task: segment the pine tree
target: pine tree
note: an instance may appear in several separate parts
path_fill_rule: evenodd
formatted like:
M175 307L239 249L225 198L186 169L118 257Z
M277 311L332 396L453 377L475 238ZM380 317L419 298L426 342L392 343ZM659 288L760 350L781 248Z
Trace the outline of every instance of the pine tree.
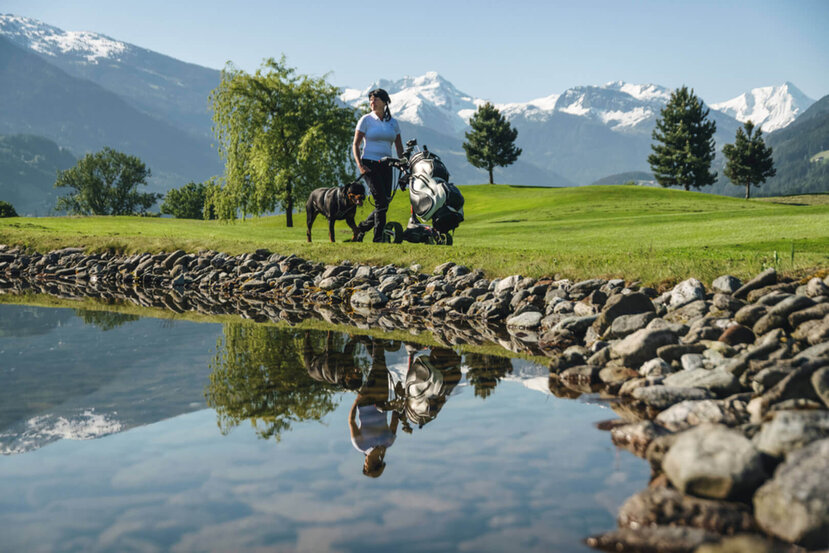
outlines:
M655 142L651 147L654 153L648 156L648 162L657 181L662 187L681 186L687 191L692 187L698 188L715 183L717 172L710 172L710 167L715 155L715 144L713 136L716 131L716 122L707 119L710 111L694 93L685 86L673 92L667 104L662 110L652 135Z
M768 178L776 175L772 155L772 148L766 146L762 137L762 131L758 126L754 134L755 126L751 120L744 123L745 133L742 128L737 128L735 144L728 144L722 149L727 161L724 172L734 185L745 186L745 200L750 199L750 188L753 183L757 187Z
M493 169L497 166L508 166L515 162L522 152L514 143L518 133L495 107L488 102L478 108L476 112L469 120L471 131L465 133L466 141L463 145L468 160L473 166L487 170L489 175L489 183L494 185L493 176Z

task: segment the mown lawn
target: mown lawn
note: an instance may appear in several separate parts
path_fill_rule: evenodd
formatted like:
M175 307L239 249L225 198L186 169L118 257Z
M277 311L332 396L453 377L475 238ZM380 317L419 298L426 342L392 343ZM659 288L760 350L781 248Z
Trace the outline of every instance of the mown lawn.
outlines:
M674 282L692 276L707 282L726 272L745 279L772 265L784 272L802 275L829 267L829 207L824 196L800 196L792 205L777 201L736 199L700 193L631 186L602 186L558 189L483 185L463 187L466 220L454 234L455 245L450 247L407 244L344 243L351 234L344 222L337 223L337 244L327 243L327 222L319 218L314 228L314 244L305 243L305 213L294 214L294 228L286 228L284 215L228 223L133 217L73 217L0 219L0 243L23 245L42 251L72 245L98 251L111 249L126 252L212 249L235 254L262 248L327 262L351 261L379 264L421 264L426 271L446 260L484 269L490 277L519 273L530 276L558 275L575 279L616 276L651 284ZM388 218L405 224L408 217L408 199L405 193L396 194ZM366 205L359 216L364 217L371 209Z

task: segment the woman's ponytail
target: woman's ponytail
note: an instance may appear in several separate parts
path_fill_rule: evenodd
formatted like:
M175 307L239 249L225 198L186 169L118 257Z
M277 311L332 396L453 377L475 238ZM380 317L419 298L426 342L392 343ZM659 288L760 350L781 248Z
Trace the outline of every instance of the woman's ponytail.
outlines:
M390 121L392 117L390 111L388 104L385 107L384 121Z

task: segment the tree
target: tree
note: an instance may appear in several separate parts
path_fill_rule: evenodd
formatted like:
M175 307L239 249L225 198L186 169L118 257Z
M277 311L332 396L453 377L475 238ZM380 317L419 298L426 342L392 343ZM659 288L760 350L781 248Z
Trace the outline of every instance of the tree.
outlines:
M0 201L0 218L18 217L18 215L12 204L4 201Z
M723 152L727 160L724 172L734 185L745 186L745 200L750 199L750 188L753 183L757 187L768 178L776 175L776 171L772 157L772 148L766 146L762 137L762 130L750 120L744 123L745 133L741 127L737 129L735 143L725 145Z
M305 75L297 75L295 69L287 67L284 55L279 62L269 58L253 76L237 69L230 62L222 72L220 85L210 95L214 125L220 153L225 162L224 187L210 198L220 219L234 219L240 211L243 218L248 214L260 214L280 207L285 210L287 226L293 227L292 215L295 205L303 201L312 189L322 186L331 186L348 179L348 170L354 168L349 153L357 118L354 109L340 106L339 89L327 83L324 78L315 79Z
M652 135L655 142L651 147L654 153L647 157L657 183L664 187L683 186L687 192L692 187L698 188L715 183L717 174L709 172L715 153L715 143L713 136L716 131L716 122L707 119L710 111L694 93L685 86L673 92L667 104L662 110Z
M463 145L467 159L473 166L487 170L489 175L489 183L494 185L493 176L493 169L497 166L505 167L515 162L522 152L521 148L517 148L514 143L518 133L495 107L488 102L479 107L469 122L472 131L465 133L466 141Z
M56 210L81 215L129 215L137 212L144 213L163 195L152 193L138 193L138 185L147 185L147 180L151 175L150 171L139 158L106 147L99 152L85 155L74 167L59 173L55 184L56 188L71 188L75 192L57 199Z
M163 202L160 207L161 214L169 214L176 218L187 219L216 219L215 214L208 204L207 195L207 190L214 183L214 179L210 179L207 183L200 183L190 182L178 189L172 189L168 191ZM208 205L207 209L204 208Z

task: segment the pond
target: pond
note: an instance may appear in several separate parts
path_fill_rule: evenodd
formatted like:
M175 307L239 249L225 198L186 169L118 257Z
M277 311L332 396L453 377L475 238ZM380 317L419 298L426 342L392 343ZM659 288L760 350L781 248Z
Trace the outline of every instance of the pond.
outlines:
M647 485L650 469L645 462L613 446L608 434L595 428L597 422L615 417L608 404L590 394L567 400L551 394L547 366L502 352L479 353L364 336L249 323L196 323L107 312L0 304L0 543L0 551L217 551L360 551L590 551L583 538L614 528L616 511L623 501Z

